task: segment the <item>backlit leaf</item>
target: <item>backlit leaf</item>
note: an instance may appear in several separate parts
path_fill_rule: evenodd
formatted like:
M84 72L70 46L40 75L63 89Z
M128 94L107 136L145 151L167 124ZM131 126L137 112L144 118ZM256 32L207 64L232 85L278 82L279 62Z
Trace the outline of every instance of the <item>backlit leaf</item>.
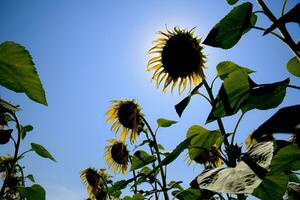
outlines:
M287 66L288 71L295 76L300 77L300 62L299 60L296 56L292 58L288 61Z
M145 166L146 165L155 161L156 159L156 157L152 155L149 155L147 152L140 150L136 152L135 152L133 156L132 157L132 164L130 170L130 171L138 169Z
M215 25L206 38L203 43L210 46L223 48L224 49L228 49L233 47L240 39L244 33L247 29L251 28L252 4L248 2L246 2L232 9L229 14L226 15L220 22Z
M47 105L47 103L44 88L43 90L42 84L37 73L31 56L29 52L22 46L18 44L13 42L8 41L0 44L0 85L1 85L9 89L19 93L24 93L32 100L42 104Z
M172 125L177 123L177 121L170 120L162 118L159 118L157 121L158 126L161 127L170 127Z
M48 158L56 162L56 161L52 155L42 146L38 144L32 143L31 144L32 150L36 152L39 156L46 158Z
M22 187L24 186L18 187L18 191L20 192L21 196L26 198L28 200L45 200L46 198L46 193L44 189L40 185L36 184L35 184L30 187Z

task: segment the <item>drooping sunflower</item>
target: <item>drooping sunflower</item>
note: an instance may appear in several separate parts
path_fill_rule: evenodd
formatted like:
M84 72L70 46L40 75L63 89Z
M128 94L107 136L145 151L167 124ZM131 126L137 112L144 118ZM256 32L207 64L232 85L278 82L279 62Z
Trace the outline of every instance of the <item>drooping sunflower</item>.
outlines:
M128 164L129 158L129 153L126 146L123 141L119 141L114 139L108 141L109 143L105 148L105 159L107 163L111 170L117 173L122 172L122 174L125 174L127 171Z
M132 143L136 141L137 140L139 128L143 126L142 120L140 118L141 114L142 115L140 106L137 104L135 100L113 100L112 104L106 114L109 118L108 117L107 122L114 122L114 123L111 128L111 129L115 131L116 133L117 134L121 127L123 128L121 134L120 139L121 141L125 141L127 137L129 132L131 132L130 136L130 140Z
M92 199L106 199L106 195L105 184L110 176L109 174L106 174L104 169L102 169L99 171L93 168L88 168L81 171L80 176L82 180L82 181L87 187L88 192L89 194L89 198ZM99 198L99 197L103 197L104 198Z
M200 83L205 77L203 70L205 67L206 56L202 52L203 48L200 44L202 40L194 36L194 28L190 30L186 30L175 27L172 31L168 30L165 32L157 32L163 36L154 41L154 46L147 52L154 55L148 63L147 67L148 71L154 71L152 79L156 80L157 88L164 81L163 92L165 92L168 86L172 84L171 90L172 92L178 83L178 90L179 94L183 92L188 84L190 85L190 90L192 85L196 85Z
M189 165L190 163L191 165L192 161L195 161L196 163L203 164L206 166L220 167L222 165L222 161L219 155L221 155L221 151L216 145L208 149L203 150L199 155L192 160L191 159L188 154L186 159Z

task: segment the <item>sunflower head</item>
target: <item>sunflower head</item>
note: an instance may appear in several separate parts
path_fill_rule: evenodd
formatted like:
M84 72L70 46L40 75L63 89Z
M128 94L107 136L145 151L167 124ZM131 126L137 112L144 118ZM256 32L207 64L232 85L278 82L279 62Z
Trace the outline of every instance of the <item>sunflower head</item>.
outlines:
M205 166L209 166L220 167L222 165L222 161L219 156L220 155L220 151L218 147L216 146L214 146L208 149L203 150L201 154L199 154L195 159L194 157L194 161L200 164L204 164Z
M171 91L176 87L177 83L179 83L178 88L179 94L184 90L189 82L190 88L192 84L196 85L200 83L201 80L205 78L203 70L206 57L202 51L203 48L200 44L201 40L194 36L194 29L188 30L180 29L176 26L172 31L168 30L165 32L159 32L162 36L154 41L154 46L149 50L149 54L155 54L148 63L147 67L148 71L154 71L152 79L156 80L157 88L164 81L163 92L165 92L168 86L172 84Z
M109 177L111 177L107 174L106 174L104 170L97 171L96 169L92 168L88 168L83 170L82 170L80 174L82 181L87 187L88 192L89 194L89 198L92 199L99 199L97 198L100 194L102 196L106 196L106 191L104 190L105 186L105 182L107 182Z
M114 122L114 123L111 128L111 129L115 131L116 135L122 126L121 138L120 136L121 141L125 141L129 132L131 132L130 136L130 140L132 143L136 141L138 136L139 130L143 125L142 121L140 118L141 114L142 115L140 106L134 101L136 100L121 100L117 101L112 101L112 104L106 114L109 118L108 117L107 122Z
M126 146L123 141L119 141L112 139L114 140L109 140L109 144L105 147L105 158L108 165L111 169L112 171L119 172L121 171L123 175L127 170L129 157L129 153Z

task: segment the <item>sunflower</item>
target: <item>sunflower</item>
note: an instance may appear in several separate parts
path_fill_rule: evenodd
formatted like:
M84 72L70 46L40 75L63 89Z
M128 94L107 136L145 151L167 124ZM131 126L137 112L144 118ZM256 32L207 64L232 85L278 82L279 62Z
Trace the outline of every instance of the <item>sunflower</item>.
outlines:
M89 194L89 198L92 199L99 199L101 198L97 198L101 195L103 198L100 199L105 199L106 197L105 184L110 176L109 174L106 174L104 169L102 169L99 171L93 168L88 168L81 171L80 176L82 180L82 181L87 187L88 192Z
M200 45L201 39L194 36L194 28L190 30L186 30L175 27L172 31L168 30L165 32L157 32L163 36L155 40L154 41L154 46L147 52L150 54L154 54L156 55L149 60L147 67L147 71L154 71L152 79L156 80L157 88L164 80L163 91L164 93L170 84L172 85L171 90L172 92L178 83L178 90L179 94L184 91L188 83L189 83L191 90L191 84L196 85L200 83L205 77L203 70L205 67L204 65L206 58L202 51L203 47Z
M132 143L136 141L138 136L139 129L143 126L142 120L140 118L141 114L142 115L140 106L134 101L136 100L121 100L117 101L115 100L111 102L113 103L112 104L106 114L109 118L108 117L107 122L114 122L114 123L111 128L111 129L115 131L117 135L122 125L123 129L120 138L121 141L125 141L129 132L131 132L130 136L130 140Z
M117 172L117 173L121 171L124 175L127 170L129 157L129 153L126 146L123 141L118 141L114 139L108 141L109 143L105 148L105 158L107 163L111 170Z
M206 166L210 166L212 165L215 167L219 167L222 165L222 161L219 155L221 154L220 149L216 146L214 146L208 149L203 150L198 156L193 159L196 163L203 164ZM189 165L192 161L191 159L188 155L186 159Z

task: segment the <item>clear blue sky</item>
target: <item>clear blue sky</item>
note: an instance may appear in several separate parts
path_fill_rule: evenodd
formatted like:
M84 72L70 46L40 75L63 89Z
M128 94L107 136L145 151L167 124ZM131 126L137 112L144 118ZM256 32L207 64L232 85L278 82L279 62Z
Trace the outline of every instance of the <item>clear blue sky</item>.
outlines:
M34 174L36 182L44 186L47 191L47 200L67 200L82 199L88 195L80 180L79 171L87 167L106 168L103 156L106 141L114 137L104 115L111 101L124 98L135 99L142 107L147 119L155 127L157 118L162 117L180 121L170 129L160 130L158 137L167 150L172 150L185 136L187 129L192 125L203 125L209 112L209 106L205 100L198 97L194 98L180 120L176 114L174 107L184 96L169 93L163 94L150 79L152 74L146 71L146 64L149 58L145 54L152 45L152 40L157 37L157 31L178 26L185 28L196 28L196 35L205 38L209 31L232 7L227 4L225 0L160 0L129 0L125 1L75 0L30 0L24 1L0 0L0 43L8 40L20 43L31 52L46 93L49 106L45 107L31 101L23 94L16 94L0 87L0 97L22 106L19 115L21 123L34 125L34 129L22 144L21 150L26 151L32 142L43 144L57 159L57 163L39 157L33 153L25 158L22 163L26 166L25 172ZM208 56L206 75L209 82L216 75L215 65L221 61L230 60L257 71L251 76L257 83L280 81L291 76L287 71L285 66L288 60L293 56L289 49L277 39L270 35L262 37L262 32L252 30L244 36L237 46L227 51L205 46L205 52ZM201 168L194 165L188 167L184 161L185 152L181 157L168 168L169 180L183 180L185 188L193 178L200 173ZM250 111L242 121L238 131L238 144L242 143L247 135L274 113L277 109L268 112ZM279 107L299 103L300 93L289 88L286 98ZM224 119L226 128L230 133L238 115ZM289 25L292 35L299 41L299 26ZM269 0L272 8L279 15L281 3ZM265 27L271 25L263 17L258 24ZM12 147L5 146L0 148L0 153L8 152ZM290 8L300 0L289 0L287 8ZM300 85L299 79L291 77L291 84ZM214 122L205 127L211 129L217 128Z

